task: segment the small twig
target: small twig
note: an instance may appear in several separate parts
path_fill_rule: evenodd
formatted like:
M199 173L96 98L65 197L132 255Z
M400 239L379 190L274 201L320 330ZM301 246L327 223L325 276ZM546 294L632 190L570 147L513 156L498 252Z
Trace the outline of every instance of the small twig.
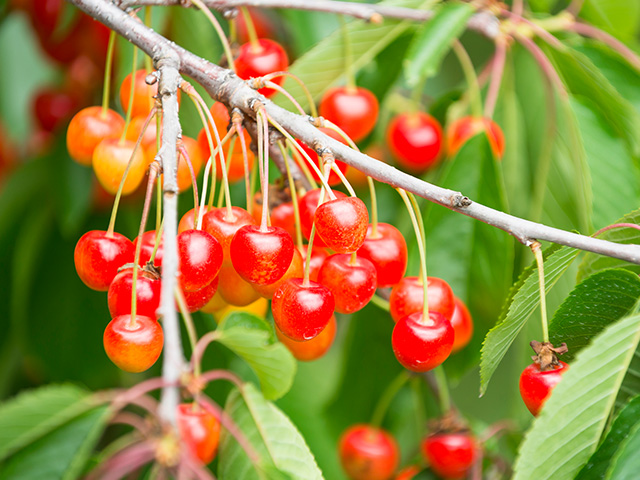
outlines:
M590 37L601 41L607 45L618 53L637 70L640 70L640 57L629 48L617 39L608 33L585 23L576 22L567 28L581 35Z
M491 78L488 89L484 109L484 116L492 119L502 81L506 57L506 53L507 45L506 40L502 37L497 37L495 44L495 51L494 56L491 62Z

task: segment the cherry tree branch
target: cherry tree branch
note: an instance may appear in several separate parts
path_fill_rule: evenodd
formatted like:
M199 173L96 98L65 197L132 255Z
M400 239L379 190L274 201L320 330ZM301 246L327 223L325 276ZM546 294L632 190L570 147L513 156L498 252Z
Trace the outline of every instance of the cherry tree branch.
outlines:
M263 103L269 116L295 137L316 148L329 148L337 159L341 160L377 180L397 188L402 188L437 204L501 229L510 234L528 247L535 240L548 241L640 264L640 245L618 244L565 231L526 220L490 208L475 202L460 193L430 184L356 151L325 135L312 125L309 118L289 112L261 96L233 73L201 58L170 42L162 36L138 22L107 0L68 0L73 4L125 37L152 57L157 59L158 53L166 49L172 50L179 60L180 72L189 76L202 85L213 98L241 111L250 118L255 118L253 107L257 100Z

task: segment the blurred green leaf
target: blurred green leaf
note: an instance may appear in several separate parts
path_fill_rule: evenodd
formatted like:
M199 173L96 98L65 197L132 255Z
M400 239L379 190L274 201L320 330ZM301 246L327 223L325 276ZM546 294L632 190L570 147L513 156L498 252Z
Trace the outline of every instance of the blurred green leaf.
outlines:
M580 12L580 16L595 25L624 40L631 40L637 31L640 20L640 3L635 0L618 0L614 1L606 0L586 0Z
M595 338L591 345L581 351L547 401L539 416L535 419L522 444L514 468L514 480L541 480L563 478L574 478L596 448L626 371L640 340L640 315L633 315L611 325Z
M640 266L621 260L588 252L587 251L580 265L578 273L578 281L581 281L587 277L597 272L605 269L623 267L640 274ZM620 228L607 231L597 237L601 239L624 244L640 244L640 232L632 228ZM640 225L640 210L635 210L612 223L628 223Z
M284 413L273 404L265 399L252 384L245 384L242 393L235 389L228 399L225 410L260 456L264 468L273 473L274 466L284 474L296 479L320 479L324 478L303 438ZM244 450L229 432L224 430L222 436L218 464L218 476L221 480L242 478L247 480L263 478L258 473Z
M524 325L529 317L538 306L540 302L539 289L536 263L534 262L521 274L518 280L513 286L503 308L503 312L497 325L487 334L482 348L480 369L481 381L481 394L485 393L489 382L498 365ZM579 250L553 245L544 251L544 267L546 292L548 293L577 256Z
M411 87L416 86L423 78L432 76L437 72L444 57L450 49L452 42L460 36L464 31L468 20L474 12L474 7L469 3L448 2L440 7L433 18L422 25L416 34L407 54L405 61L404 71L407 82Z
M609 469L606 474L607 480L633 480L637 478L640 470L640 457L637 455L640 450L640 425L636 424L631 430L626 438L621 441L620 446L611 460L611 464Z
M563 355L563 360L570 361L579 351L590 343L591 339L612 323L634 312L640 296L640 278L631 272L621 269L600 271L585 280L577 286L556 312L549 326L550 341L556 346L565 341L570 351Z
M228 316L220 327L218 341L245 360L255 372L259 379L265 398L276 399L284 395L292 385L296 369L296 361L284 345L280 343L274 343L272 330L266 321L256 316L246 313L234 312Z
M623 442L640 423L640 397L634 397L620 412L612 424L605 438L586 464L579 473L575 480L591 480L602 479L605 475L612 458Z

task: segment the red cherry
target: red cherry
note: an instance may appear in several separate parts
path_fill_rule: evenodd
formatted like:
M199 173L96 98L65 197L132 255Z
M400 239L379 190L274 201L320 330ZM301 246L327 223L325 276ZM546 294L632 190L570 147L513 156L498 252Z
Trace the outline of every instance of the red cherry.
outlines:
M355 142L362 140L373 130L377 121L379 107L377 99L370 90L360 87L343 86L330 89L323 96L319 105L319 114L339 127Z
M144 271L139 271L136 282L136 308L137 314L153 318L158 318L157 310L160 304L161 282L158 276ZM133 269L129 268L119 272L114 279L109 287L108 294L108 307L112 318L122 315L131 314L132 304L132 291Z
M293 257L294 244L291 237L284 229L277 227L267 227L263 228L253 225L245 225L236 232L230 245L230 254L233 265L240 276L249 283L261 285L269 285L280 279L286 272Z
M216 238L220 243L222 247L224 256L223 260L225 264L231 264L230 249L230 245L234 235L240 228L246 225L255 225L255 221L251 215L245 210L239 207L232 207L233 217L231 218L227 217L227 208L214 209L206 213L203 217L202 229Z
M250 42L241 45L235 63L237 76L245 80L264 76L270 73L287 70L289 63L287 53L281 45L273 40L261 38L256 46ZM268 97L276 93L275 89L263 88L258 90L258 92ZM281 86L284 77L277 77L271 81Z
M397 322L400 319L410 314L422 311L424 298L423 287L419 277L405 277L392 289L389 301L390 303L390 312L393 320ZM455 308L454 295L452 290L448 283L441 279L436 277L427 277L428 286L428 306L430 312L437 312L441 314L450 322Z
M533 363L525 368L520 377L519 387L521 395L526 406L533 415L537 416L547 399L551 394L552 389L560 382L562 375L568 370L569 365L559 360L559 365L546 371L541 371L539 363Z
M270 214L272 226L282 228L288 232L293 239L296 235L294 207L292 202L284 202L271 210Z
M455 334L454 344L452 350L452 354L462 349L470 342L473 335L473 323L471 315L464 302L457 297L454 297L454 311L451 320L451 324L454 330Z
M72 159L83 165L91 165L94 151L98 144L103 140L109 138L118 138L121 134L124 128L124 120L119 114L112 110L108 109L103 111L101 107L96 106L85 108L77 113L72 119L68 127L66 136L67 148Z
M42 38L50 37L54 32L59 22L64 8L64 0L31 0L32 2L31 8L29 8L30 17L34 28Z
M328 257L323 264L319 272L318 281L330 289L335 299L335 311L339 313L350 314L361 310L372 298L376 290L376 270L372 263L364 258L357 257L353 263L350 254L336 254Z
M342 466L349 477L354 480L386 480L390 478L398 465L399 453L396 441L388 432L373 426L363 424L353 426L343 433L339 445L339 454Z
M318 207L315 214L315 222L317 234L321 237L328 247L338 253L348 253L353 252L360 248L365 240L369 219L367 208L362 200L356 197L347 197L328 201Z
M121 141L115 138L109 138L101 141L96 147L93 154L92 165L96 177L105 190L112 194L116 194L118 190L128 164L131 158L135 148L135 143L128 140ZM145 158L144 149L138 148L133 156L133 161L129 170L124 184L122 194L126 195L134 192L141 183L147 171L148 164Z
M202 309L205 306L212 300L216 293L219 285L219 276L216 276L210 283L201 289L191 292L187 291L183 291L183 295L185 300L188 311L192 313Z
M369 225L364 243L357 252L358 256L367 259L372 262L376 269L377 273L377 286L380 288L390 287L395 285L401 281L406 271L408 258L406 241L400 231L390 224L384 223L378 223L377 228L376 235L373 235L372 226Z
M183 404L178 405L176 415L176 424L181 440L192 455L205 465L210 463L215 458L218 448L221 428L219 420L211 413L200 406L196 404Z
M135 72L134 88L132 110L132 116L137 117L147 117L154 105L155 101L153 97L157 94L158 87L157 82L153 85L149 85L145 82L148 72L144 69L140 69ZM127 113L130 99L132 74L130 72L124 79L120 87L119 94L122 109Z
M429 311L429 320L426 324L422 321L423 316L422 312L413 313L404 317L397 322L392 333L392 346L397 359L404 367L412 371L419 372L429 371L443 363L450 354L454 340L454 332L449 320L440 313Z
M142 237L136 237L133 242L134 250L137 246L139 240L142 242L139 263L142 268L150 259L155 246L156 236L156 230L152 230L143 233ZM154 259L154 266L158 267L162 266L163 250L163 240L161 237L159 246Z
M501 129L494 121L489 118L482 118L467 116L458 119L451 123L447 131L447 141L448 155L452 156L456 154L463 144L476 135L482 132L486 133L491 148L495 156L499 159L504 155L505 141L503 133Z
M320 167L320 158L315 150L314 150L301 141L297 140L298 144L302 147L309 157L315 162L318 167ZM333 130L325 127L320 127L319 130L330 137L346 145L348 145L345 139L340 134ZM338 185L342 182L340 178L332 169L327 182L330 186ZM341 161L335 160L336 165L342 173L346 175L350 170L348 165ZM308 167L314 179L318 182L320 182L320 178L312 168ZM304 160L305 164L309 163L305 160Z
M134 258L134 250L133 243L127 238L115 232L109 237L105 231L92 230L84 234L77 243L74 252L74 261L76 270L80 278L89 288L99 291L107 291L119 268L128 263L132 263Z
M324 248L316 246L314 241L311 254L309 270L309 277L311 281L318 282L318 278L319 272L326 258L330 255L328 251ZM303 260L303 269L306 264L308 245L303 245L300 252Z
M423 455L432 470L439 476L446 479L461 479L466 478L474 463L477 457L478 448L473 437L467 433L444 433L432 435L423 440L421 447Z
M304 236L308 241L311 232L320 196L321 190L319 189L314 189L309 191L298 200L299 206L299 212L301 224L301 229ZM314 240L314 247L321 247L326 246L322 240L318 235L315 235ZM341 192L337 191L334 191L336 198L347 198L347 196Z
M133 373L145 371L155 363L161 353L163 345L163 331L160 325L155 319L140 315L136 315L135 324L131 326L131 314L114 317L105 329L103 340L105 351L112 362L122 370Z
M71 118L72 114L79 108L78 99L70 93L66 91L57 89L45 89L36 94L33 105L33 109L35 117L40 127L46 131L52 132L58 129L66 121Z
M332 316L328 324L317 336L310 340L301 342L292 340L283 334L276 325L275 331L278 338L287 348L297 360L306 362L315 360L321 358L330 348L335 338L337 327L335 316Z
M227 265L223 264L219 274L220 283L219 284L219 293L223 300L230 305L237 306L245 306L250 304L257 300L260 296L251 284L242 279L233 266L229 264Z
M435 118L422 112L400 114L391 120L387 133L387 141L392 152L401 166L413 172L420 173L434 166L439 159L442 148L442 128Z
M315 337L325 328L334 312L335 303L332 293L327 287L315 282L309 282L309 285L304 285L302 278L293 278L282 284L273 296L272 309L275 323L282 333L293 340L300 341L310 340Z
M183 231L188 230L195 229L196 225L196 215L194 215L194 210L199 213L199 207L193 208L183 215L178 225L178 233L182 233ZM212 210L206 205L203 210L207 213Z
M211 283L218 274L221 268L223 256L222 247L215 237L204 231L200 230L188 230L179 234L177 238L179 261L179 268L180 282L183 289L187 291L193 291L200 290Z
M297 248L293 248L293 257L287 270L281 278L272 284L262 285L254 284L253 287L261 296L266 298L271 299L279 287L290 278L302 278L304 273L304 262L302 257Z

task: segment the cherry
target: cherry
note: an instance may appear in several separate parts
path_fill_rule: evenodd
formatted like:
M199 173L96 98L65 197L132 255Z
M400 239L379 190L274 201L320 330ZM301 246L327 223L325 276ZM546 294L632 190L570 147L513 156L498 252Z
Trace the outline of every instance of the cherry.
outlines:
M320 167L321 160L316 151L311 148L301 141L297 140L298 144L301 145L304 150L311 159ZM330 137L348 146L348 144L342 136L334 130L324 127L320 127L319 130ZM332 170L327 181L330 186L339 185L341 181L340 177ZM335 160L336 165L342 173L346 175L351 170L348 165L341 161ZM314 179L319 182L320 179L316 172L310 167L308 167ZM304 160L305 164L306 160Z
M456 154L463 144L476 135L482 132L486 133L489 143L494 155L499 159L504 155L505 141L503 133L500 127L494 121L489 118L484 117L480 118L471 116L467 116L458 119L451 123L447 131L447 141L448 155L452 156Z
M178 431L182 441L190 453L201 462L206 465L210 463L215 457L218 449L221 426L219 421L213 414L196 404L183 404L178 405L176 413L176 423Z
M392 346L397 359L406 368L412 371L419 372L429 371L443 363L450 354L454 340L454 332L449 320L439 313L434 311L429 311L429 322L423 322L423 316L422 312L413 313L402 318L395 325L392 335Z
M232 265L227 265L223 264L219 274L220 281L219 286L219 293L223 300L230 305L237 306L246 306L258 300L261 297L251 284L242 279Z
M136 315L135 324L131 325L131 314L114 317L105 329L103 340L105 351L113 363L121 369L128 372L135 373L144 371L151 367L157 360L163 348L163 331L159 323L154 319L146 316Z
M140 69L135 72L134 81L134 86L133 101L131 113L132 117L147 117L154 105L155 101L153 97L157 94L158 87L157 82L153 85L148 85L145 80L149 73L144 69ZM127 113L130 99L132 75L130 72L124 79L120 87L119 94L122 109Z
M294 207L292 202L284 202L274 208L270 211L271 225L275 227L279 227L285 229L294 239L296 234Z
M452 354L462 349L470 342L473 335L473 322L469 311L464 302L457 297L454 297L454 311L450 321L455 333L455 337L452 352Z
M217 291L208 303L199 310L205 313L215 314L230 306L222 297L219 291Z
M139 270L136 282L136 308L137 314L152 318L158 318L157 311L160 305L161 283L159 276L144 270ZM129 268L119 272L115 277L108 289L108 307L112 318L122 315L131 314L132 308L132 291L133 269Z
M321 192L321 189L313 189L309 191L298 200L301 225L301 229L303 234L306 239L309 239L313 224ZM326 246L322 240L316 235L314 239L314 246L321 247ZM336 198L347 198L347 196L341 192L337 191L334 191Z
M274 294L272 302L272 310L275 323L283 334L293 340L300 341L310 340L315 337L326 327L334 312L335 303L331 291L323 285L312 281L306 286L301 278L292 278L283 283Z
M216 238L220 243L223 249L224 258L223 259L224 263L231 264L230 249L230 245L234 235L240 228L246 225L255 225L255 221L251 215L245 210L239 207L232 206L233 218L227 217L227 208L215 209L208 212L203 216L202 229Z
M376 271L374 266L368 259L357 257L353 260L349 254L336 254L328 257L324 262L319 272L318 281L330 289L335 299L335 311L339 313L350 314L361 310L372 298L376 290Z
M66 121L71 118L72 114L78 109L79 105L78 99L68 91L57 89L45 89L36 94L33 105L33 109L36 120L40 127L46 131L51 132L55 131Z
M110 109L104 110L99 106L85 108L79 111L72 119L68 127L66 139L67 148L72 159L83 165L91 165L94 151L99 143L105 139L111 139L118 138L121 134L124 128L124 119L116 112Z
M319 114L342 129L354 142L358 142L366 137L373 129L377 121L379 107L377 97L369 90L361 87L344 86L329 89L321 99L319 106Z
M329 252L324 248L316 246L315 241L312 247L309 270L309 276L310 280L317 282L318 278L319 272L325 260L329 256ZM300 252L302 256L303 260L303 268L306 264L306 260L307 256L308 245L303 245Z
M435 118L422 112L400 114L392 119L387 130L387 141L392 152L400 165L408 170L418 173L425 171L435 165L439 159L442 148L442 128Z
M397 322L401 318L413 313L422 311L424 298L423 286L419 277L405 277L392 289L389 301L390 303L390 312L393 320ZM452 290L446 281L436 277L427 277L428 286L428 306L430 312L437 312L441 314L450 322L455 308L454 295Z
M519 386L521 395L526 406L533 415L537 416L547 399L551 394L552 389L560 382L562 375L568 370L569 365L559 360L559 365L550 367L550 369L543 371L538 363L533 363L525 368L520 377Z
M466 478L472 467L477 457L478 448L474 439L469 433L441 433L429 436L422 441L421 448L424 457L433 471L439 476L446 479L461 479Z
M375 236L373 233L371 224L369 225L364 243L357 252L358 256L367 259L372 262L376 269L377 275L377 286L380 288L390 287L399 283L402 279L406 271L408 258L406 241L398 229L391 225L386 223L378 223Z
M155 119L152 119L148 125L141 140L141 146L143 147L147 163L151 163L155 158L157 151L157 125ZM124 138L136 143L141 133L147 118L146 117L134 117L131 119Z
M417 475L421 472L421 468L416 465L411 465L404 468L400 471L397 474L394 478L394 480L412 480Z
M218 289L219 283L219 278L217 275L210 283L201 289L191 292L187 291L183 291L183 294L188 311L192 313L202 309L213 299Z
M315 360L321 358L330 348L335 338L337 327L335 316L332 316L328 324L317 336L310 340L301 342L292 340L286 336L279 330L277 326L275 328L276 334L278 338L287 348L297 360L306 362Z
M178 233L181 233L186 230L195 229L196 225L196 216L194 215L194 211L198 212L196 215L199 214L199 210L200 206L196 208L193 208L183 215L178 225ZM210 211L214 208L212 206L211 210L207 205L204 208L205 213Z
M398 465L399 453L396 441L388 432L374 426L363 424L351 426L342 436L339 443L339 454L342 465L348 476L354 480L386 480L390 478Z
M238 55L235 61L236 72L239 77L245 80L264 76L271 73L287 70L289 63L287 54L283 47L278 43L269 39L262 38L257 40L257 46L250 42L244 44L240 46ZM264 87L258 90L258 92L268 97L276 93L274 89ZM280 86L283 82L283 77L276 77L272 81Z
M204 161L202 151L197 141L187 136L183 135L181 141L186 150L193 169L196 180L202 168ZM177 178L178 188L180 192L192 187L192 181L191 170L190 170L186 160L182 155L179 155Z
M111 194L116 194L127 166L134 150L135 143L127 140L121 141L115 138L110 138L101 141L96 147L94 151L92 165L96 176L101 185ZM132 164L129 170L123 187L122 194L125 195L132 193L141 183L145 175L148 165L142 148L138 148L135 153Z
M297 248L293 248L293 257L287 270L281 278L275 282L270 284L264 285L253 284L253 288L263 297L270 299L272 298L276 290L286 281L290 278L302 278L304 271L304 262L302 257Z
M29 8L30 17L33 27L42 38L49 37L53 34L61 18L64 7L64 0L31 0L32 2L31 8Z
M132 263L134 258L134 247L132 242L124 236L115 232L110 235L105 231L92 230L84 234L77 243L74 252L74 261L76 270L80 278L89 288L99 291L107 291L119 268L128 263Z
M315 214L315 223L317 233L329 248L339 253L349 253L358 250L365 240L369 218L368 211L363 201L356 197L347 197L328 201L318 207Z
M222 264L223 256L222 247L215 237L204 231L200 230L188 230L179 234L177 238L179 261L179 273L181 286L184 290L193 292L201 289L210 284L218 274Z
M139 240L142 242L139 261L139 264L142 268L149 261L154 250L156 238L156 230L152 230L143 233L142 237L136 237L133 243L135 249ZM160 242L153 264L158 267L162 266L163 250L163 241L161 237Z

